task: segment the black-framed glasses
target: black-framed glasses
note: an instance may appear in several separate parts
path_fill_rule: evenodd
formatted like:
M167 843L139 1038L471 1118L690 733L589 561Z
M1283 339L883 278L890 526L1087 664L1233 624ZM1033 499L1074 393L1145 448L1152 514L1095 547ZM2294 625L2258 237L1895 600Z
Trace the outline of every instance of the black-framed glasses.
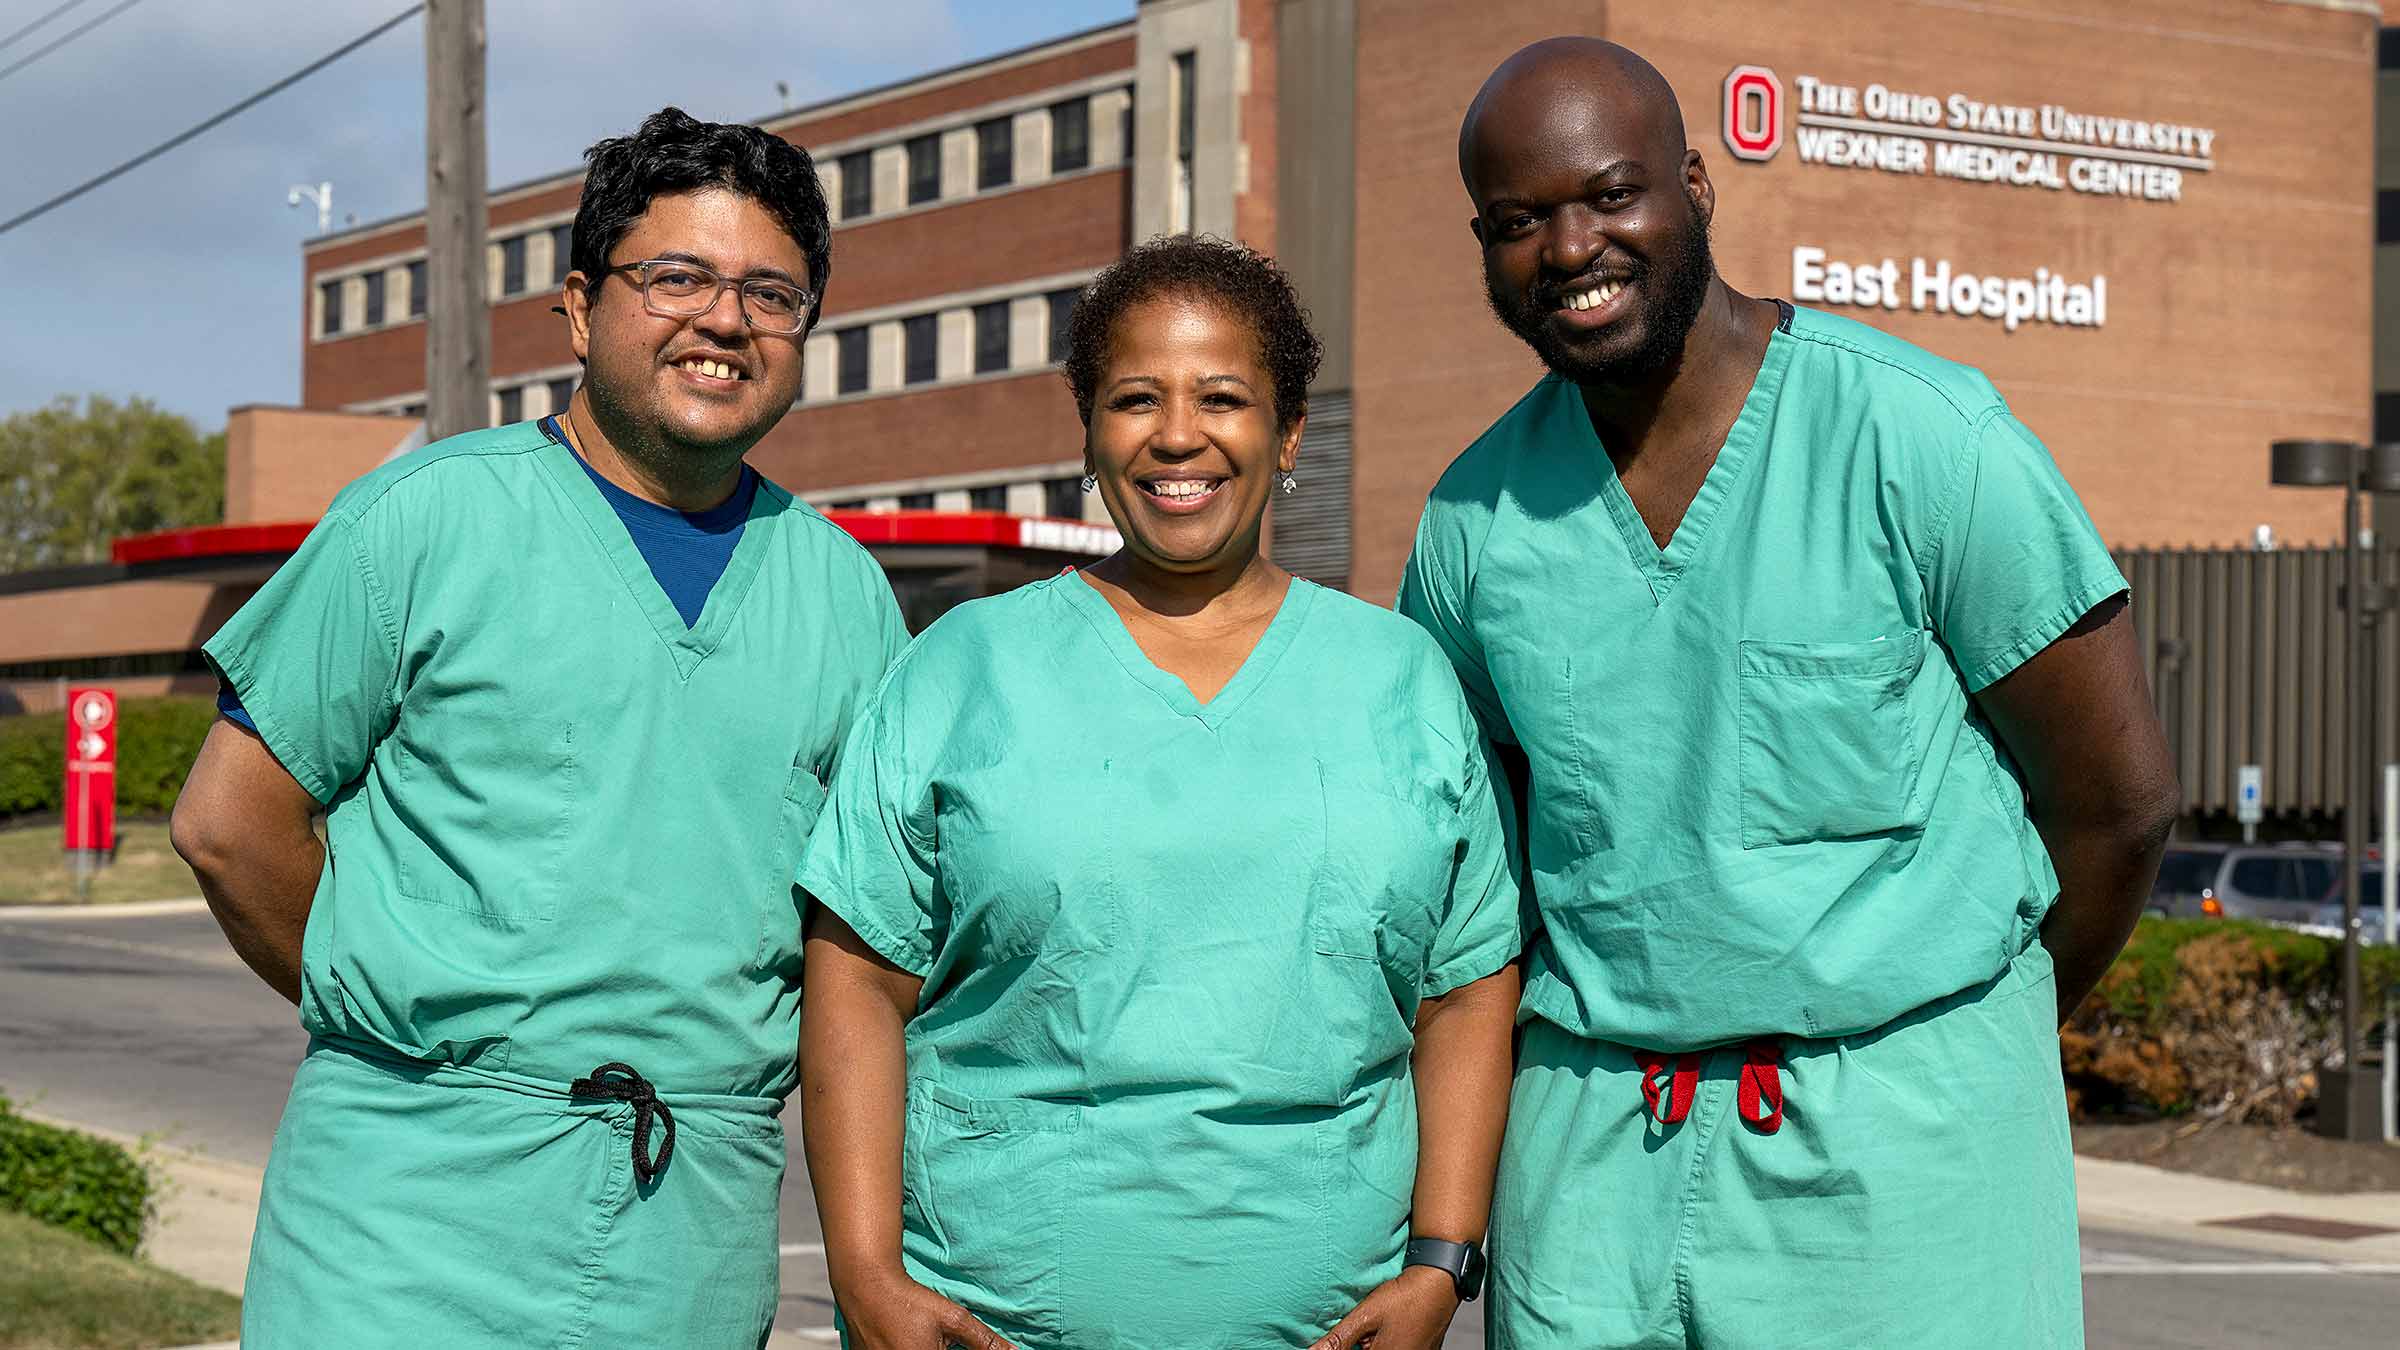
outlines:
M728 278L701 264L676 259L652 259L610 267L607 274L630 273L648 311L656 316L689 319L706 313L714 307L727 286L737 287L739 307L749 325L760 332L781 336L795 335L805 326L813 296L806 288L768 277Z

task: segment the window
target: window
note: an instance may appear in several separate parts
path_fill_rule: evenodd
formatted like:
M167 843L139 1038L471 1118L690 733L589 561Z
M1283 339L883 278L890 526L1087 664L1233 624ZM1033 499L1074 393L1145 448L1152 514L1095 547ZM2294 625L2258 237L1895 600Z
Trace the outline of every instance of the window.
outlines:
M906 141L907 173L907 201L911 206L933 201L940 197L941 161L939 137L935 135L923 135Z
M826 503L824 509L834 511L862 511L866 509L866 503L864 499L849 499Z
M1080 519L1083 513L1081 483L1078 477L1051 478L1043 482L1044 515L1068 519Z
M868 388L869 345L867 328L860 326L839 331L835 336L836 344L837 392L843 394L862 392Z
M1088 98L1078 98L1053 105L1049 110L1051 121L1051 173L1058 174L1084 169L1090 165L1090 104Z
M897 508L903 510L932 510L934 506L934 494L927 492L901 494L897 499Z
M426 405L422 403L413 403L405 405L400 411L402 416L421 420L425 417L427 409Z
M2400 440L2400 393L2388 392L2378 392L2374 398L2374 437L2379 442Z
M386 274L382 271L375 271L364 276L365 292L363 322L368 327L379 326L385 322Z
M1049 348L1051 361L1055 363L1065 360L1069 344L1071 315L1082 293L1081 286L1050 292L1047 296L1049 312Z
M2327 859L2308 858L2296 860L2295 890L2290 894L2279 898L2302 900L2317 900L2325 898L2333 892L2340 873L2336 863Z
M572 224L555 225L549 230L552 252L552 273L550 284L554 286L562 284L572 268Z
M1196 53L1188 51L1173 55L1170 71L1169 97L1173 112L1170 149L1172 172L1170 204L1170 231L1176 233L1190 233L1194 227L1195 191L1196 93Z
M910 317L902 320L903 350L903 382L908 385L933 381L937 374L937 315L929 313Z
M320 331L322 335L332 335L341 332L343 327L342 302L343 283L340 279L320 283L321 316Z
M427 264L423 259L407 263L408 292L408 313L411 318L423 318L427 311L428 300L426 288L427 278Z
M550 402L550 411L555 414L562 414L566 411L576 385L574 377L562 377L548 382L548 390Z
M968 489L969 509L976 511L997 512L1005 510L1006 496L1006 485L992 484Z
M523 420L523 386L500 390L498 394L498 422L503 425Z
M527 237L518 236L502 241L502 279L501 290L503 295L517 295L527 290Z
M2255 856L2238 860L2233 866L2229 879L2233 889L2250 896L2270 899L2277 895L2286 871L2280 861L2271 857Z
M1013 181L1013 118L1001 117L980 122L976 125L977 151L977 189L981 191L1008 186Z
M861 218L871 213L873 198L873 175L871 152L862 150L842 155L837 162L840 174L840 193L839 218L845 220Z
M1010 366L1010 306L1005 300L974 306L973 311L974 351L974 371L979 374L1005 370Z

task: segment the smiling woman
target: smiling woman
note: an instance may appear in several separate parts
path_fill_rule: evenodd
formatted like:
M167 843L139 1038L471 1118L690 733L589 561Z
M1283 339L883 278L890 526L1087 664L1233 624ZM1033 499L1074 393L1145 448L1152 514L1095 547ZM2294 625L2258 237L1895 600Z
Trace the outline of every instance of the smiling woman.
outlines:
M1279 268L1221 239L1169 238L1139 247L1097 277L1076 310L1064 369L1086 426L1085 466L1126 546L1097 565L951 610L902 657L854 734L798 873L817 905L807 952L802 1115L835 1289L853 1346L972 1345L1051 1350L1102 1344L1432 1348L1481 1277L1478 1252L1503 1119L1521 932L1500 830L1502 802L1455 679L1424 632L1382 609L1286 575L1257 551L1273 482L1293 471L1318 345ZM1058 828L1066 803L1081 803L1083 829Z

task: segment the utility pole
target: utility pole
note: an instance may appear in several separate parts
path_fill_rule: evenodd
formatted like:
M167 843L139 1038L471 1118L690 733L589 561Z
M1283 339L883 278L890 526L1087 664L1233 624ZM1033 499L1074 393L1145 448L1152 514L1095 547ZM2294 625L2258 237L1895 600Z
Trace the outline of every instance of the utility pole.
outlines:
M426 0L427 122L427 436L438 439L485 427L489 422L489 328L486 291L487 203L486 199L485 76L486 37L483 0Z

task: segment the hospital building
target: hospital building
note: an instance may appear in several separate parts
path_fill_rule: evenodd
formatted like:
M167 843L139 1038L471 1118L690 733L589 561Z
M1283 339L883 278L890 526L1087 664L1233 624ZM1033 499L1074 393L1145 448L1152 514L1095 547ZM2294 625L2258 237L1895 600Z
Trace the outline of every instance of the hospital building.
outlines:
M2048 447L2139 585L2171 586L2191 615L2145 613L2146 638L2213 642L2227 664L2267 660L2241 606L2185 592L2183 555L2226 559L2224 588L2280 585L2240 555L2280 554L2301 570L2339 535L2339 494L2268 486L2268 443L2281 437L2400 438L2400 332L2378 319L2382 283L2400 283L2400 134L2376 136L2400 53L2363 0L2025 0L2005 7L1869 0L1827 6L1752 0L1129 0L1120 22L757 119L815 156L833 210L835 263L798 403L753 454L754 465L861 536L890 570L913 620L1114 546L1096 499L1079 493L1081 426L1051 360L1082 286L1130 243L1176 230L1233 236L1281 258L1326 343L1294 491L1271 510L1271 551L1294 572L1389 603L1425 494L1442 467L1540 375L1532 356L1489 316L1454 151L1459 115L1493 65L1525 42L1569 31L1608 37L1647 55L1672 81L1718 194L1713 250L1732 285L1853 317L1984 371ZM58 677L103 679L130 693L210 687L197 647L291 549L342 483L423 441L425 222L409 215L309 240L288 300L303 373L298 406L232 410L225 523L120 542L115 563L85 575L0 577L0 687L25 707L54 706ZM491 417L506 422L559 408L579 377L556 304L581 174L565 167L490 194ZM2306 665L2266 680L2212 676L2183 753L2188 777L2214 781L2224 755L2262 754Z

